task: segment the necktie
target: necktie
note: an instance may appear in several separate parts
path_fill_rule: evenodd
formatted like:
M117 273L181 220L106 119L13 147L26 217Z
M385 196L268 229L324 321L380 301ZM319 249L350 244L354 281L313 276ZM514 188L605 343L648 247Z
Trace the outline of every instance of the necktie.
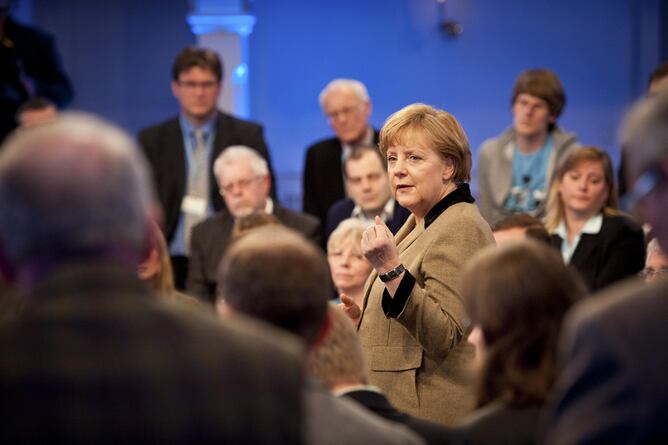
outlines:
M190 169L188 177L188 186L187 193L189 197L207 200L208 184L208 160L206 154L205 135L202 129L196 129L193 133L195 141L195 146L192 155ZM185 240L186 254L189 254L190 246L190 236L192 228L206 217L206 212L199 214L189 212L185 212Z

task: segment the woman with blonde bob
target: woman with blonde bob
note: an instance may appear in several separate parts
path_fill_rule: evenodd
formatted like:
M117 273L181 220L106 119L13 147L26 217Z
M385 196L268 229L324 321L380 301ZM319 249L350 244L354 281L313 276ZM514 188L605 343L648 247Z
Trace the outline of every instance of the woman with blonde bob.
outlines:
M452 434L459 438L452 443L485 444L521 444L540 443L539 420L541 409L551 390L557 374L557 345L563 319L570 307L585 295L585 287L578 275L567 267L556 252L544 243L528 239L482 250L467 266L463 274L461 291L472 328L467 340L475 347L476 409Z
M467 138L461 126L451 114L423 104L413 104L391 115L380 132L380 149L387 159L392 192L397 202L412 213L395 237L378 217L374 225L365 230L362 241L362 251L374 269L365 287L363 306L342 297L347 312L357 322L359 334L369 363L371 384L380 387L398 409L419 417L446 424L455 422L468 411L471 391L465 374L472 354L464 338L464 309L458 289L462 267L475 252L494 242L491 230L476 207L467 182L470 178L471 155Z
M342 221L330 235L327 245L327 257L332 279L338 295L344 295L352 299L358 306L362 306L365 283L371 273L372 267L362 253L361 248L362 235L367 226L360 220L356 218L350 218Z
M591 291L595 291L621 279L632 276L643 269L645 256L644 237L642 229L633 219L617 210L617 195L614 185L612 165L609 157L605 151L591 146L585 146L574 151L565 159L556 172L548 197L545 224L550 233L552 245L559 249L565 262L571 265L579 271Z

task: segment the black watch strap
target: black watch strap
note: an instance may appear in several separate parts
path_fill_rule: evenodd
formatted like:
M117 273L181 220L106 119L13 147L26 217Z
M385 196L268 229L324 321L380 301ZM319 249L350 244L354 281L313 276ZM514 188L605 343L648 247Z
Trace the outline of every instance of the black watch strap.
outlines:
M403 264L400 264L395 268L385 273L381 274L379 274L379 277L382 282L387 282L392 280L396 278L400 275L406 270Z

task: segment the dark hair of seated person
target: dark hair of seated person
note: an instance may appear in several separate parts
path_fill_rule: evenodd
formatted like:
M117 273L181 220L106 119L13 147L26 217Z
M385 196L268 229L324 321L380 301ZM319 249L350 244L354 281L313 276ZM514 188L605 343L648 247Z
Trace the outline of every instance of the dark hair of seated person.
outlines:
M508 230L516 228L524 228L526 236L547 243L545 244L550 244L550 236L541 220L531 215L524 213L517 213L509 216L496 223L493 229L494 232Z
M503 402L511 406L518 407L543 403L551 390L557 374L556 363L558 337L565 314L574 303L585 295L585 288L579 277L565 265L557 251L542 243L528 239L482 250L467 266L462 277L462 297L473 327L477 324L481 329L485 346L485 352L480 365L475 396L478 408L493 402Z
M262 211L254 212L248 215L236 219L234 225L232 235L232 239L238 239L253 229L267 225L281 225L280 221L273 215Z

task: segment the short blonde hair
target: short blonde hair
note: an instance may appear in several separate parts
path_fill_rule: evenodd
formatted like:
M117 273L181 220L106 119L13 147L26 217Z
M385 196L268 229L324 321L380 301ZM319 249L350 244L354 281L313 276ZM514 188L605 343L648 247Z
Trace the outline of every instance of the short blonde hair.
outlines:
M454 116L447 112L421 103L417 103L405 107L391 115L386 121L381 130L379 145L381 151L385 156L389 147L400 145L406 145L410 142L420 142L437 151L442 157L453 161L455 168L453 177L456 183L469 182L472 162L468 139L463 129Z
M548 231L552 231L556 229L564 217L564 205L558 190L559 186L567 172L571 170L582 162L598 162L602 165L608 192L608 197L601 210L606 215L612 215L619 214L618 207L618 197L614 182L612 163L607 153L602 149L592 146L584 146L575 150L566 157L558 167L556 171L549 190L546 207L545 225Z
M327 249L328 253L332 250L345 245L351 245L359 247L361 242L363 232L366 228L366 226L363 222L356 218L350 218L343 220L331 234L327 243Z

